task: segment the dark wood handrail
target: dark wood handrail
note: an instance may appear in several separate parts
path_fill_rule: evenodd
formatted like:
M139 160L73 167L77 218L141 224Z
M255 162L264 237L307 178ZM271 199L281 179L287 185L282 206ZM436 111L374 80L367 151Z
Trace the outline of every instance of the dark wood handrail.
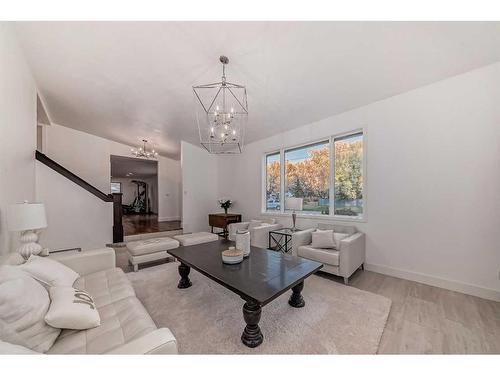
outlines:
M122 193L106 194L70 171L44 154L36 150L35 153L35 159L72 181L81 187L105 202L113 202L113 243L123 242L122 208Z
M76 175L61 165L42 153L37 150L35 153L35 157L36 159L60 174L72 181L78 185L91 193L102 200L106 202L113 202L113 198L112 194L106 194L101 191L86 181Z

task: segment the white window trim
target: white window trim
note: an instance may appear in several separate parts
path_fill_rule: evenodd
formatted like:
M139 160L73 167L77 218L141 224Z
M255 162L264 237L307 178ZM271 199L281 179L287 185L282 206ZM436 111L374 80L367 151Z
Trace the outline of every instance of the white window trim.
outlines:
M363 179L363 214L359 217L339 215L334 215L334 205L335 199L330 199L330 205L329 214L325 215L316 213L297 213L298 218L316 219L330 221L359 222L367 222L368 203L367 194L367 131L365 127L332 135L326 138L325 137L303 143L284 147L263 153L262 165L261 214L266 216L285 217L289 217L290 213L285 212L283 197L284 197L285 183L284 176L285 178L285 151L311 145L329 140L330 163L329 164L330 182L329 197L335 197L334 176L334 139L359 133L363 133L363 159L362 163ZM280 153L280 211L266 211L267 196L266 192L267 178L267 156Z

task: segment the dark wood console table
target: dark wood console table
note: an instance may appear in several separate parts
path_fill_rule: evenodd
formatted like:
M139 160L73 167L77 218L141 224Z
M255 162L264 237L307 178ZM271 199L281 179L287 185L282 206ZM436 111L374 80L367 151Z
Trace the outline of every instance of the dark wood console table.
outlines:
M215 214L209 214L209 226L211 226L211 232L214 233L214 227L223 229L221 230L223 231L216 233L227 240L228 234L227 226L232 223L241 222L241 214L227 213L228 214L222 213Z

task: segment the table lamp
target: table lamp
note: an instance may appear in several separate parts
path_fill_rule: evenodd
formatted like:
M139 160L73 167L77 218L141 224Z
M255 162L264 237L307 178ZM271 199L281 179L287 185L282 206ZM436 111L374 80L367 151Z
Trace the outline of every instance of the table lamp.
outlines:
M9 231L20 231L21 233L20 239L21 245L17 250L26 260L31 255L38 255L42 250L42 246L36 242L38 242L38 230L47 227L47 223L44 204L42 203L30 203L26 202L19 204L10 204L7 217L8 227Z
M293 226L292 230L295 231L296 229L296 210L302 211L303 207L303 198L288 197L290 198L285 198L285 209L289 210L293 210L292 215Z

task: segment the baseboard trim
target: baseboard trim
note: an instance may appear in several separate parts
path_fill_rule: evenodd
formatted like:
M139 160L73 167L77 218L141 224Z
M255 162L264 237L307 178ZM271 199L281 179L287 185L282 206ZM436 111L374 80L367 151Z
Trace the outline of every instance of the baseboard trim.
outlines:
M455 280L450 280L411 271L393 268L382 265L365 263L365 269L367 270L391 276L421 283L446 289L471 295L482 298L500 302L500 291L498 291L470 284L466 284Z
M180 221L181 219L181 217L179 216L172 216L170 217L159 217L158 220L159 222L168 221Z

